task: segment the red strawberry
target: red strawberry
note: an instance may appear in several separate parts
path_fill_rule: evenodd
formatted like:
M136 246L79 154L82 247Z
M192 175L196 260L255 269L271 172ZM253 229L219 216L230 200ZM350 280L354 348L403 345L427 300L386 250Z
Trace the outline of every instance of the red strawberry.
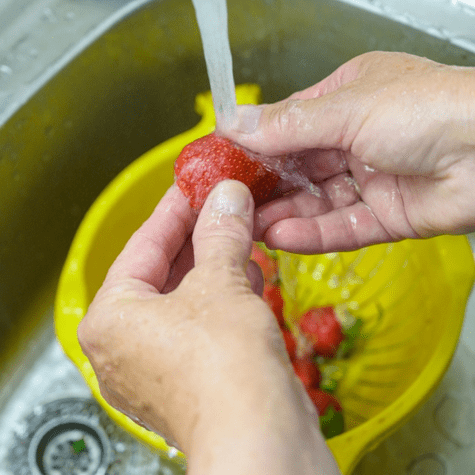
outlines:
M278 322L280 327L284 329L285 323L283 316L283 306L284 304L282 296L280 287L276 284L269 283L265 283L262 297L270 307L274 313Z
M295 372L302 382L306 388L313 388L317 387L320 383L321 379L321 375L320 371L314 361L308 356L302 358L298 358L292 361L293 366Z
M342 407L336 397L324 391L319 388L310 388L307 392L310 398L315 405L319 414L320 415L324 415L327 411L329 407L333 407L337 411L341 411Z
M319 415L319 421L322 432L327 439L340 434L344 431L344 420L341 406L338 400L332 395L325 392L318 388L311 388L306 391L315 406Z
M267 254L264 250L260 248L257 244L253 243L252 251L251 255L251 259L257 263L261 269L263 273L264 280L267 282L276 282L278 278L278 268L277 261Z
M188 199L192 208L198 210L202 207L209 193L218 182L227 179L239 180L248 186L254 198L257 207L274 197L275 190L279 177L265 168L259 161L253 160L241 149L228 139L212 133L199 139L185 146L175 162L174 167L177 185Z
M328 358L334 357L340 344L345 339L341 325L337 318L333 307L321 307L311 309L300 318L299 325L300 329L305 336L313 343L313 348L316 354Z
M286 348L288 353L291 360L295 359L296 355L296 347L297 347L295 338L290 330L286 329L285 328L282 332Z

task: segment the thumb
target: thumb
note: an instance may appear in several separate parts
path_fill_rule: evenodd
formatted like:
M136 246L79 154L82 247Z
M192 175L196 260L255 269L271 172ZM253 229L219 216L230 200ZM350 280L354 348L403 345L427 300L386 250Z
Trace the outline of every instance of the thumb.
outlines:
M232 266L238 266L244 269L248 262L251 251L252 241L254 202L249 190L242 182L231 180L225 180L218 184L209 195L199 215L193 235L193 242L195 265L198 266L213 260Z
M348 124L352 108L349 100L346 104L337 96L339 92L333 92L320 97L304 99L292 97L277 103L257 106L251 105L238 106L238 120L234 128L223 131L227 137L248 149L269 156L276 156L315 148L326 149L344 149L348 130Z

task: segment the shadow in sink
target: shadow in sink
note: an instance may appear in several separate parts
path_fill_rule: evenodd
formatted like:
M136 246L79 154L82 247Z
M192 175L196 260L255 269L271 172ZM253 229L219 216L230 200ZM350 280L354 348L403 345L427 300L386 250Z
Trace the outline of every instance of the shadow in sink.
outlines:
M51 310L59 272L76 229L89 206L111 179L136 158L157 144L188 129L199 120L192 107L196 94L209 88L199 35L191 2L187 0L163 0L150 3L120 19L104 34L87 40L88 45L80 52L8 119L0 129L0 211L2 222L0 245L0 419L0 434L29 417L43 398L89 397L76 372L61 354L54 337ZM337 1L311 0L228 0L229 26L236 83L254 82L261 86L265 102L273 102L314 83L354 56L374 49L405 51L450 64L475 66L475 55L447 42L401 24ZM58 365L36 370L42 361L55 357ZM34 387L39 381L43 377L44 388ZM0 471L5 465L5 458L0 457ZM129 440L122 432L120 440ZM15 401L23 401L20 408Z

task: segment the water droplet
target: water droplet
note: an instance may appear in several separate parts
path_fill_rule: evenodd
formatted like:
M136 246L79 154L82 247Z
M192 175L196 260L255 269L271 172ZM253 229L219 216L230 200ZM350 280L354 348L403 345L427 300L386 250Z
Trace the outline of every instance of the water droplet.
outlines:
M436 425L439 430L446 438L450 440L458 447L468 447L474 445L475 433L475 417L473 408L470 402L463 399L459 399L447 394L439 403L436 408L434 414Z
M260 72L258 75L257 79L257 83L264 84L267 82L268 78L267 74L263 72Z
M27 121L27 120L23 118L23 119L18 120L15 125L16 129L20 131L25 125Z
M53 11L53 10L49 8L45 8L43 11L42 17L43 21L45 21L51 23L56 23L58 20L56 15Z
M12 68L7 65L3 64L1 65L0 66L0 76L10 76L13 72Z
M120 453L124 453L126 449L125 443L119 442L115 444L115 448L116 452Z
M303 274L307 273L307 264L304 262L300 262L298 266L298 272L299 272Z
M242 51L241 56L244 59L248 59L252 58L253 52L253 51L249 49L245 49L247 50Z
M444 475L447 473L446 464L444 460L437 454L425 454L412 461L409 465L407 469L407 475Z
M324 266L322 263L318 263L315 267L315 268L312 274L312 278L317 281L322 279L323 274L324 270Z
M333 289L337 288L340 282L339 276L335 274L331 276L327 283L328 287L332 289Z
M176 448L172 447L170 447L168 451L168 457L173 458L177 456L178 452L178 450Z
M25 422L20 422L22 423L18 423L14 429L15 434L19 437L21 438L27 435L27 426Z
M18 158L18 157L17 153L13 152L11 152L7 157L9 161L9 162L13 163L17 162Z

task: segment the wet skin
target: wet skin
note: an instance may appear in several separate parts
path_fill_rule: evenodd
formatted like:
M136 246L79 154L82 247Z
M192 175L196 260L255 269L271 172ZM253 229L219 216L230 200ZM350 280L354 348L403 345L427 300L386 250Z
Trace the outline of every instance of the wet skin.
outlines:
M473 185L475 174L475 68L448 66L407 54L374 52L354 58L321 82L278 103L256 107L246 106L239 108L240 124L237 129L224 131L227 136L252 151L270 156L297 155L311 180L323 190L321 198L299 191L257 210L254 237L272 247L300 253L314 253L356 249L370 244L449 233L465 233L475 230L475 189Z
M185 198L176 186L172 186L147 222L136 232L112 266L103 285L95 297L78 330L79 341L97 376L103 398L142 425L163 435L189 455L188 471L189 475L296 474L339 474L338 469L320 431L317 414L302 385L296 378L274 315L265 302L253 291L262 275L247 269L251 251L254 204L249 189L239 182L226 181L216 187L197 219ZM189 271L190 244L195 266Z
M298 157L302 171L320 188L320 196L291 188L293 183L280 183L288 194L255 210L248 189L238 182L223 182L208 199L198 219L177 187L173 186L117 259L78 329L79 340L97 375L102 394L107 401L142 424L176 442L189 455L189 475L335 474L339 472L320 432L313 407L294 374L274 315L256 293L262 288L262 278L248 262L253 238L265 241L268 246L305 254L354 249L368 244L447 233L462 233L475 229L475 69L446 66L405 54L373 52L353 59L323 81L274 105L241 108L239 129L224 131L229 137L251 151L271 157Z

